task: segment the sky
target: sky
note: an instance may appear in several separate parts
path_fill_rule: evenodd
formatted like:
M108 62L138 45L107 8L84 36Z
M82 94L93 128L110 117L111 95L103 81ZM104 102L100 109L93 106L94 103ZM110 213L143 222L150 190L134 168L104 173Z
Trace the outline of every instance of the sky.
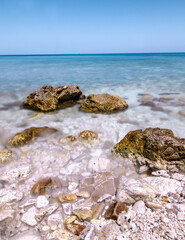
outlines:
M13 54L67 54L90 53L131 53L154 52L185 52L185 0L0 0L0 55Z

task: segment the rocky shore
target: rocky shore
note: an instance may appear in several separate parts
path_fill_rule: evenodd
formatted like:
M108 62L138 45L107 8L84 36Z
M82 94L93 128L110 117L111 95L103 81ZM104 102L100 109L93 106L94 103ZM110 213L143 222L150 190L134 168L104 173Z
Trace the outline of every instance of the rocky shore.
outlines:
M8 240L65 240L122 240L146 240L165 239L184 240L185 234L185 139L176 137L170 129L155 128L137 129L127 132L121 136L122 140L114 144L110 141L105 141L100 130L95 132L92 125L92 129L84 129L79 133L77 125L76 132L71 131L71 135L63 133L61 128L41 126L26 128L21 132L17 132L8 140L0 151L0 240ZM76 104L80 104L79 109L93 113L108 113L125 110L128 106L125 100L118 96L106 94L99 94L89 95L86 100L80 100L85 97L77 85L54 88L46 86L29 95L27 100L23 103L24 107L45 112L56 110L62 108ZM108 154L93 155L94 151L101 152L104 147ZM153 101L145 97L141 102L149 102ZM94 114L92 120L97 118ZM169 98L163 101L171 101Z

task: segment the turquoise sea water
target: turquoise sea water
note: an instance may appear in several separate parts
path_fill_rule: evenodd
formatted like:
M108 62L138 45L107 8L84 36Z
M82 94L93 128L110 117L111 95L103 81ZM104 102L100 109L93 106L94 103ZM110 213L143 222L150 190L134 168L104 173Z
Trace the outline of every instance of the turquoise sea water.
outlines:
M78 119L85 117L88 123L92 115L79 112L78 106L56 112L52 115L45 114L41 117L30 121L24 120L36 112L29 110L25 110L21 108L21 102L24 101L29 93L34 91L44 85L50 85L55 86L77 84L85 95L93 93L105 93L116 94L125 98L128 103L129 107L127 111L106 117L103 115L98 115L98 120L96 120L89 126L86 122L88 128L97 128L96 126L103 118L107 118L110 122L116 119L117 125L114 122L115 131L121 132L117 140L127 133L130 129L150 127L163 127L170 128L178 135L183 137L185 130L184 122L185 98L185 62L185 53L162 53L158 54L110 54L64 55L41 55L19 56L0 56L0 121L1 129L9 129L10 135L24 128L20 126L42 125L46 123L51 125L55 125L62 121L68 126L74 127L74 117L78 125ZM140 99L146 94L150 94L155 105L158 109L147 106L141 105ZM162 97L172 98L170 100L164 101L160 99ZM109 132L109 126L103 130ZM48 116L50 116L50 122L47 121ZM122 121L129 125L121 124ZM62 113L62 119L59 117Z

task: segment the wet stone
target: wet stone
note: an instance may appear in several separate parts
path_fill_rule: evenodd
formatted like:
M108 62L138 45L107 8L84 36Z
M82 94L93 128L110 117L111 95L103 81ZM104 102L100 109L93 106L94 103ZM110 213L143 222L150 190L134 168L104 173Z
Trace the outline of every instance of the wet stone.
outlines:
M82 131L79 135L79 139L82 141L90 143L98 138L98 137L97 133L94 132L89 130L86 130Z
M8 149L4 149L0 150L0 164L3 163L1 164L6 163L12 160L12 151Z
M77 196L74 194L68 194L66 195L60 195L59 198L60 202L63 202L61 203L65 202L76 201L77 200Z
M45 178L40 180L35 184L34 185L31 190L30 189L31 194L37 194L41 195L45 194L46 188L46 186L47 188L49 184L50 186L52 182L52 179L50 178Z

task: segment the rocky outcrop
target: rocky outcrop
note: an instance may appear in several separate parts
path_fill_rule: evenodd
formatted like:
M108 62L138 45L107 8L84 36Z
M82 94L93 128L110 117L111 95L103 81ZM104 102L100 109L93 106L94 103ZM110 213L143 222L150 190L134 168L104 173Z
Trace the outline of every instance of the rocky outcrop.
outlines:
M84 96L78 86L74 85L69 86L65 85L66 86L61 86L54 88L51 86L44 86L32 93L27 97L27 100L23 102L23 107L35 110L40 110L45 112L52 111L58 109L65 108L71 106L72 106L80 99L84 98Z
M16 134L13 138L8 141L8 145L11 146L15 147L23 145L28 143L32 140L33 140L37 137L46 134L50 134L56 132L57 130L53 128L45 127L30 127L32 128L25 129L25 130L21 132Z
M81 110L88 112L98 113L105 112L109 113L114 112L120 111L126 109L128 106L125 100L122 98L116 95L110 95L106 93L102 94L93 94L88 96L86 100L84 100L81 104Z
M131 159L137 167L141 167L141 166L145 165L153 169L164 169L172 171L185 171L185 139L181 138L175 137L172 131L167 129L153 128L148 128L144 130L137 130L129 132L118 144L116 144L113 151L119 154L123 157Z

